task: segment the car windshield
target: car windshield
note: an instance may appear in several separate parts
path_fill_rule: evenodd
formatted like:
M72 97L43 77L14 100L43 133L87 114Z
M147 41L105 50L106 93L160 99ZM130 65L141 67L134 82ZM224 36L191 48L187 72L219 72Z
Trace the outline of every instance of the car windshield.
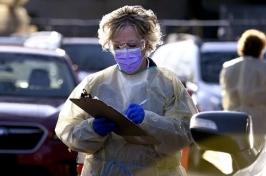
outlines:
M0 60L0 96L6 96L41 97L67 97L75 85L74 77L67 64L62 58L58 59L53 56L43 55L26 54L10 53L1 53Z
M97 44L85 44L81 43L81 44L70 43L68 44L62 44L62 49L64 49L70 57L72 60L74 64L78 65L80 71L92 72L104 69L110 66L115 64L115 62L111 53L106 51L103 51L101 45Z
M232 59L237 57L237 53L233 51L224 51L220 52L216 51L217 52L213 51L214 52L205 52L201 53L200 66L201 73L202 77L202 80L208 83L219 83L219 77L222 66L224 62Z

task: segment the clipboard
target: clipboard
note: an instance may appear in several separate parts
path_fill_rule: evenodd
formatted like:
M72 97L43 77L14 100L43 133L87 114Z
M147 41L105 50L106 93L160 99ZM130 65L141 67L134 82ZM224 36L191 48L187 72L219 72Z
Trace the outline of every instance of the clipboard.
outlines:
M115 133L121 136L126 140L133 143L140 144L157 144L159 143L154 137L150 135L144 130L140 127L131 121L126 117L122 114L113 108L102 101L98 99L92 98L91 96L87 97L82 97L81 95L81 98L70 98L70 102L71 101L86 112L95 118L98 116L107 118L115 122L117 126L117 131L116 129Z

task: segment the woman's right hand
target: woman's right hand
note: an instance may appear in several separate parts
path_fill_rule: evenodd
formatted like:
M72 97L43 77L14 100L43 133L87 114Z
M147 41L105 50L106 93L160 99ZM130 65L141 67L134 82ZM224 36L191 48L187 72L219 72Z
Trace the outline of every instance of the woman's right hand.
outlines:
M143 120L145 115L145 112L142 106L137 104L130 104L125 113L127 118L134 122L135 124L139 124L142 123Z

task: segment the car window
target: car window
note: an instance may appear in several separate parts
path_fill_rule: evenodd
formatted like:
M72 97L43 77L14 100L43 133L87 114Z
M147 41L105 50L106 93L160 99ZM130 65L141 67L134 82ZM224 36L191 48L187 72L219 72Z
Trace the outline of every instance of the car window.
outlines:
M90 72L97 71L108 67L115 64L115 62L111 53L106 51L103 51L101 45L97 44L88 44L80 43L82 44L73 43L65 44L63 43L61 47L61 48L65 50L72 60L74 64L78 65L80 70Z
M215 51L211 52L205 52L201 53L200 60L200 71L202 76L202 80L208 83L219 83L219 78L220 72L222 68L223 63L226 61L233 59L237 57L237 53L233 51L225 52L227 51L218 52L220 51Z
M0 95L27 96L55 97L67 97L72 89L74 88L75 82L72 74L67 64L63 59L59 59L52 56L42 55L21 54L7 53L1 53L0 58Z

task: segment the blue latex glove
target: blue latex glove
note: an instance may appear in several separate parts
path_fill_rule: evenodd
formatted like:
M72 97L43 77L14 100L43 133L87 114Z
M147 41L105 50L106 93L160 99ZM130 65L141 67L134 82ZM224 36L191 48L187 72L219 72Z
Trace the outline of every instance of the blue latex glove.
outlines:
M132 120L134 123L139 124L143 121L145 114L144 110L142 106L137 104L130 104L126 111L125 112L126 115L128 119Z
M115 130L116 128L116 124L114 122L103 117L97 117L99 118L95 118L92 123L93 130L98 134L102 136L106 136L109 133Z

